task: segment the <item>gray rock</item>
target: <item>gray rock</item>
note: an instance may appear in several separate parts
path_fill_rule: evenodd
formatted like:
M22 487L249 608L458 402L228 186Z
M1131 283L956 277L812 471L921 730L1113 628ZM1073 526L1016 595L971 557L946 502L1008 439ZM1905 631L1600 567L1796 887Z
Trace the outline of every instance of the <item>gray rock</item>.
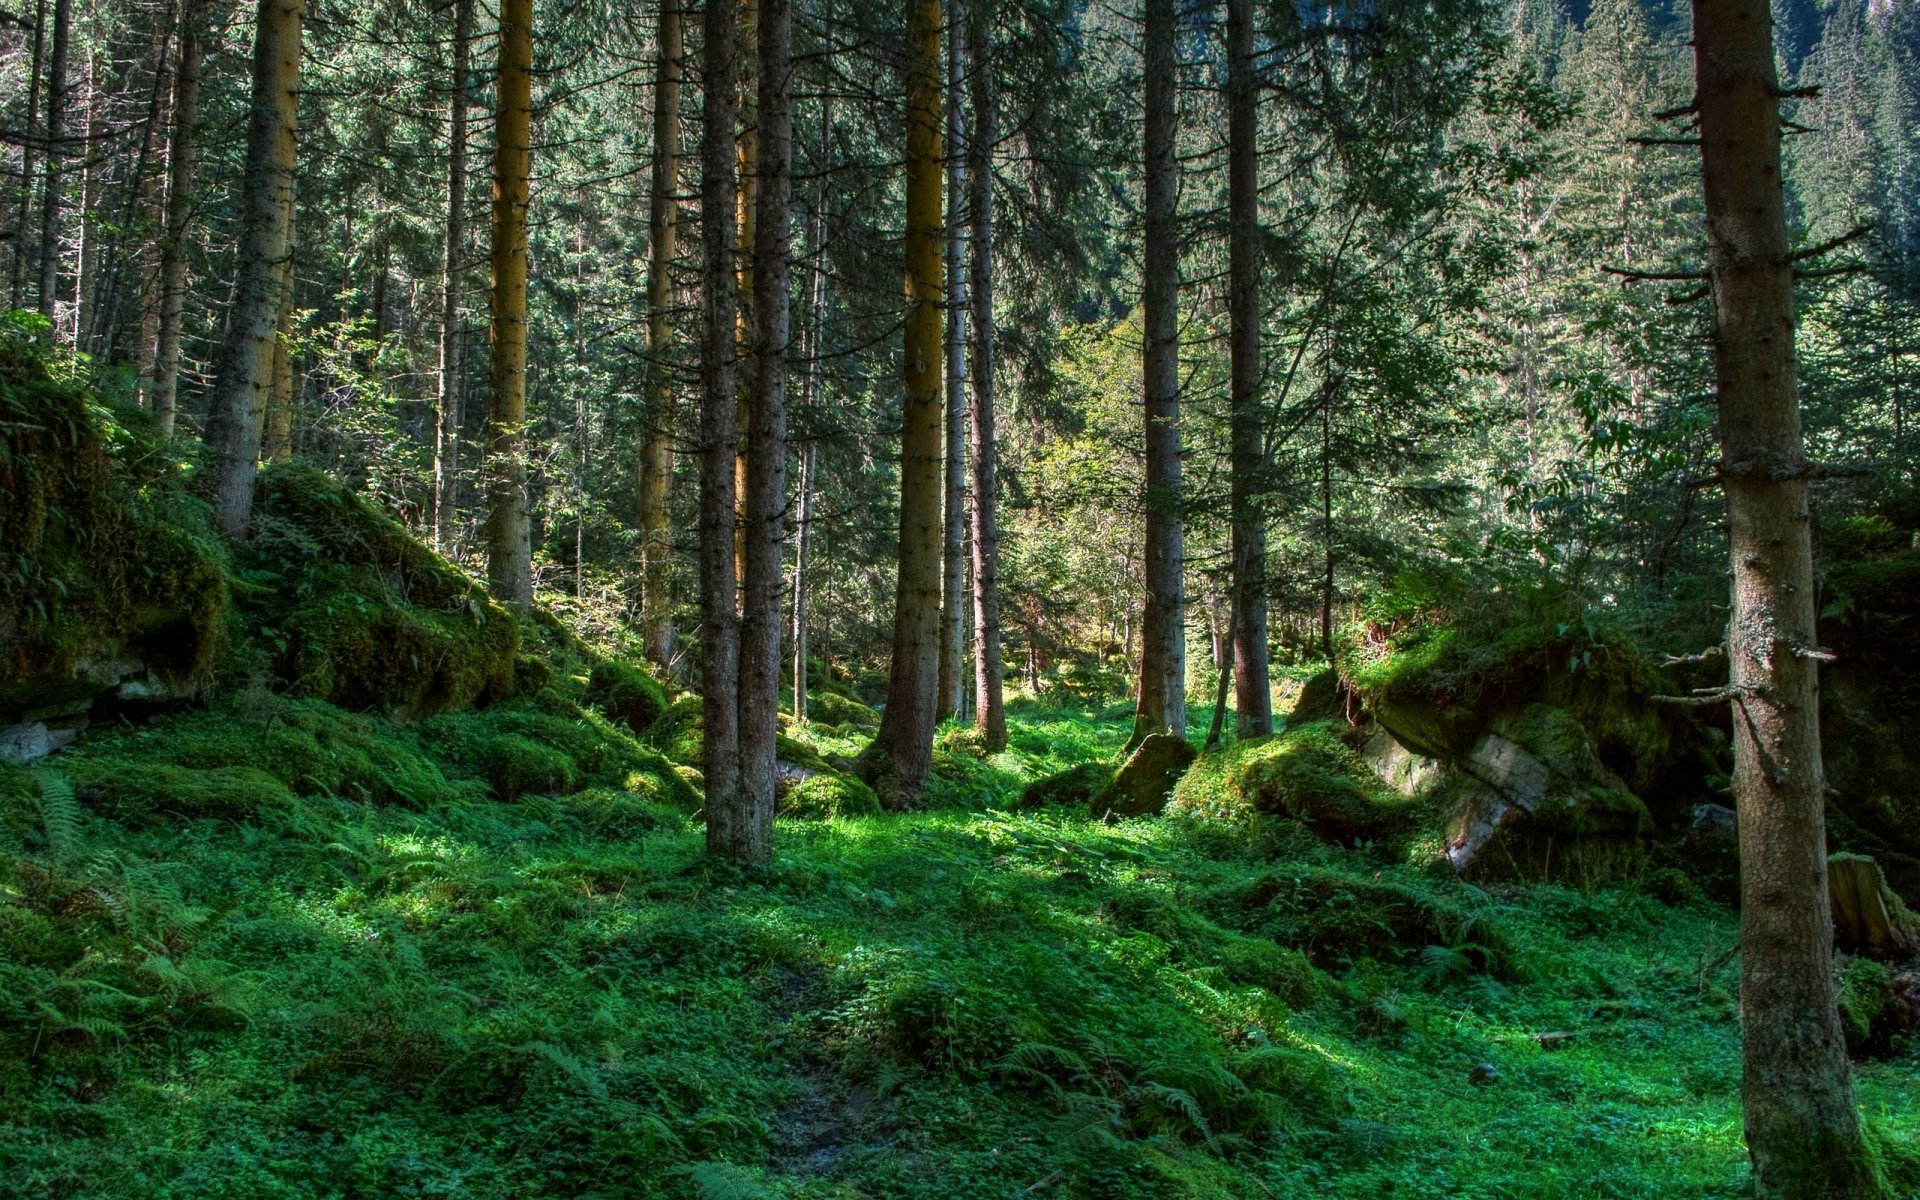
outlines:
M56 748L45 723L36 721L14 725L0 732L0 759L21 763L36 761L52 753Z

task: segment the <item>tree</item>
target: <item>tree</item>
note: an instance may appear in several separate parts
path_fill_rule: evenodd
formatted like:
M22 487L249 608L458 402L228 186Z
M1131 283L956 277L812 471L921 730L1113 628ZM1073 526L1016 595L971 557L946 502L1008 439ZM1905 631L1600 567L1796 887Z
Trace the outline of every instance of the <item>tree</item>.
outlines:
M433 463L432 540L436 548L446 551L449 516L455 498L463 417L461 379L461 330L460 301L463 257L466 251L467 158L469 62L473 20L473 0L454 0L451 93L449 99L447 180L442 257Z
M1256 69L1253 30L1253 0L1227 0L1230 248L1230 480L1232 657L1237 733L1243 740L1273 732L1268 657L1265 522L1261 504L1264 430L1260 271Z
M681 0L660 0L654 104L654 152L650 182L649 266L647 288L648 322L647 336L650 409L643 438L638 480L642 565L643 640L647 657L662 668L671 660L674 637L672 618L672 567L668 507L672 470L671 435L673 390L667 361L671 346L672 268L677 248L680 147L680 101L684 47Z
M532 0L501 0L492 233L491 360L487 455L488 529L488 581L494 598L523 611L532 607L531 537L526 455L527 284L528 280L527 210L530 196L531 140Z
M972 600L967 585L966 436L967 416L966 343L967 290L965 260L966 157L962 150L965 29L957 16L948 29L947 82L947 250L948 276L945 354L946 406L945 410L944 525L941 628L938 690L940 718L958 717L963 709L965 652L964 641L966 609Z
M786 488L787 358L790 323L789 278L792 134L791 0L760 0L758 27L758 147L754 196L756 209L753 279L753 372L748 409L743 579L738 694L740 707L738 814L724 823L733 836L723 854L740 860L761 861L770 857L775 797L776 738L778 731Z
M39 312L50 322L55 319L61 259L61 215L65 149L64 145L69 85L67 79L71 25L71 0L55 0L46 92L45 138L46 154L39 261L40 272L38 298Z
M21 182L18 211L10 248L10 305L17 308L21 305L24 292L37 146L36 140L42 56L45 46L47 0L37 0L33 28L33 40L26 82L27 107L22 128L23 136Z
M702 676L702 761L707 809L706 845L710 854L732 858L751 845L752 832L740 827L739 703L734 688L739 678L740 644L735 599L735 475L737 402L734 366L737 296L734 277L736 113L735 41L737 29L736 9L726 0L709 0L703 11L701 188L702 258L701 289L701 450L699 534Z
M1863 1197L1881 1194L1859 1127L1832 978L1832 932L1826 881L1825 790L1820 744L1814 584L1804 448L1796 387L1793 256L1789 253L1780 163L1780 120L1770 8L1765 0L1694 0L1696 95L1715 331L1714 359L1733 584L1726 648L1731 670L1727 698L1734 706L1734 792L1740 832L1743 1113L1756 1194L1762 1200Z
M172 122L168 153L167 193L159 272L159 307L151 404L160 436L170 438L175 423L184 313L189 284L187 252L195 213L195 181L199 152L199 105L205 49L206 0L188 0L182 5L172 101Z
M909 0L908 24L905 282L905 328L901 380L900 546L897 572L892 662L885 710L875 740L863 755L885 801L899 807L916 796L930 762L936 720L942 556L941 445L943 257L940 0Z
M1177 0L1145 0L1144 51L1144 144L1143 347L1146 476L1144 502L1146 517L1144 557L1146 595L1142 624L1141 668L1132 745L1155 733L1185 736L1184 560L1181 513L1181 437L1179 423L1179 257L1176 226L1179 167L1176 159L1175 62Z
M257 415L263 412L272 383L274 353L284 292L291 282L290 257L298 91L304 0L261 0L257 15L244 199L244 229L239 255L239 283L210 398L205 447L216 521L230 537L245 538L249 531L260 446Z
M1003 677L996 487L997 450L994 403L994 340L993 153L997 138L996 99L992 74L992 30L984 0L969 0L966 25L972 70L973 131L966 145L970 186L971 258L969 266L972 311L969 428L972 478L970 515L973 564L975 723L990 751L1004 750L1007 740Z

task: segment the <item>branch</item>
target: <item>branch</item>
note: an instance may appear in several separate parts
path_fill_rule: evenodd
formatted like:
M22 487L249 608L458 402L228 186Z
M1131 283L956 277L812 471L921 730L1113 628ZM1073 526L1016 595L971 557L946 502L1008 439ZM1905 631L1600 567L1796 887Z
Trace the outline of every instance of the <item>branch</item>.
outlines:
M1749 694L1749 689L1742 686L1733 685L1717 689L1698 689L1695 694L1687 696L1675 696L1655 695L1649 698L1656 703L1694 707L1709 706L1737 699Z
M1681 117L1696 115L1698 111L1698 103L1696 99L1683 106L1656 112L1652 115L1655 121L1666 121L1675 120Z
M1702 663L1725 657L1726 652L1724 644L1711 647L1698 653L1686 655L1668 655L1662 665L1669 666Z
M1665 302L1670 306L1679 306L1707 298L1711 293L1711 288L1702 287L1681 292L1669 294Z
M1603 265L1601 269L1605 273L1620 277L1624 283L1666 281L1703 281L1708 278L1707 273L1699 270L1671 272L1648 272Z
M1786 89L1774 88L1772 94L1776 99L1807 99L1818 98L1821 94L1821 88L1818 84Z
M1629 144L1644 146L1671 146L1694 147L1701 145L1700 138L1650 137L1631 137L1627 139Z
M1821 256L1870 234L1873 229L1871 223L1859 225L1842 235L1823 243L1794 252L1788 255L1785 261L1791 263Z

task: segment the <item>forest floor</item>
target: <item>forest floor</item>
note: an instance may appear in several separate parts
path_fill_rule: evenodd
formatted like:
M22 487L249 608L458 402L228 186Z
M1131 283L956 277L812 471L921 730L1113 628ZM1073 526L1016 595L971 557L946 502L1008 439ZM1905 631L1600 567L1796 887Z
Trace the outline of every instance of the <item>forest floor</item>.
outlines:
M1016 707L1012 749L985 761L944 751L939 798L970 804L901 816L779 822L775 863L755 875L718 870L703 857L699 823L667 804L597 793L499 803L469 795L413 808L310 795L274 812L126 823L67 800L64 785L18 772L0 783L0 818L25 855L0 886L0 1023L34 1030L27 1055L0 1066L0 1195L64 1197L1179 1197L1738 1197L1749 1187L1739 1129L1733 914L1667 870L1600 891L1543 885L1483 888L1294 834L1013 809L1022 782L1116 749L1126 729L1112 714ZM1908 1171L1920 1141L1920 1057L1860 1064L1858 1096L1895 1171ZM181 743L163 718L135 748L130 736L76 753L164 756Z

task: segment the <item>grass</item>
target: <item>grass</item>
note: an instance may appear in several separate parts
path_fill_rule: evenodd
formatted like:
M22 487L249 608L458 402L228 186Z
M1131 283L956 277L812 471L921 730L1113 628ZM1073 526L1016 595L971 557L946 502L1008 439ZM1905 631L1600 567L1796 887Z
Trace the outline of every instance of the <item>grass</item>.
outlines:
M755 875L715 869L685 808L607 785L502 803L487 786L485 758L441 757L432 788L384 787L378 780L418 774L434 733L342 714L304 700L275 726L317 743L310 768L257 782L273 803L171 811L148 795L140 819L110 817L83 781L110 756L189 774L237 770L208 747L221 714L190 714L81 752L52 772L0 774L0 1194L57 1197L640 1196L841 1198L895 1196L1737 1197L1746 1193L1732 968L1710 969L1735 937L1734 915L1647 877L1589 893L1552 885L1474 889L1374 849L1338 850L1283 822L1254 825L1010 811L1026 781L1117 751L1126 723L1090 710L1018 708L1008 751L982 758L957 734L943 738L932 810L900 816L780 821L775 863ZM1896 1159L1920 1142L1920 1060L1909 1054L1860 1066L1861 1106ZM822 754L855 751L858 739L824 737ZM595 778L617 776L620 741Z

